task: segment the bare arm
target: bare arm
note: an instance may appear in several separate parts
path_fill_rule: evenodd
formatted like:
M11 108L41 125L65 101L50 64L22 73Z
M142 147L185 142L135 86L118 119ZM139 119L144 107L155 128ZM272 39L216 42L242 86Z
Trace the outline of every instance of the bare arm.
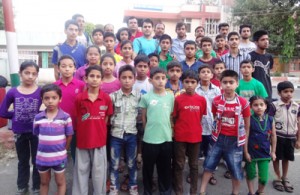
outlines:
M272 125L271 140L271 157L274 162L276 159L276 151L277 139L275 126L275 122L274 121Z
M245 157L248 162L251 162L251 157L249 153L248 152L248 142L250 130L250 117L244 117L245 130L246 134L246 138L244 147L244 151Z
M53 63L54 69L54 76L56 81L59 80L59 76L58 65L54 64Z
M146 116L147 112L147 109L146 108L142 108L142 117L143 129L145 129L147 121L147 114Z
M66 150L68 150L69 149L72 138L72 135L70 135L66 137Z

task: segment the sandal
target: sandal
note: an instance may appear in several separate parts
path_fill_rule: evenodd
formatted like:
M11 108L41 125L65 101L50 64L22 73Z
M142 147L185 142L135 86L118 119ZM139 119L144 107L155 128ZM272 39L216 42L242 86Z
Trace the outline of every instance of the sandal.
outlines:
M125 174L127 175L124 175L124 181L121 183L120 190L125 192L129 191L129 186L128 188L129 180L129 174Z
M293 193L294 188L293 185L291 185L290 181L286 178L284 179L282 179L282 183L284 187L284 190L289 193Z
M224 175L224 177L228 179L232 179L232 175L231 175L230 171L226 171Z
M274 189L275 189L282 192L284 191L284 187L282 181L280 180L273 180L272 184L273 184Z
M212 185L216 185L217 183L217 181L215 177L214 176L213 174L209 180L209 183Z
M253 195L264 195L265 193L264 192L260 192L256 191L257 192Z

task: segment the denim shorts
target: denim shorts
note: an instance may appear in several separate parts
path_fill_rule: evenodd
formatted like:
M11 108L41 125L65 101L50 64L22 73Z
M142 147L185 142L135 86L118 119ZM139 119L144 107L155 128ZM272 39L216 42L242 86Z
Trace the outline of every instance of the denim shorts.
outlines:
M64 172L64 171L66 167L66 162L62 162L61 164L54 166L43 166L37 165L37 168L40 174L41 173L47 172L51 169L56 173L60 173Z
M233 177L234 178L238 180L242 180L243 178L242 159L243 161L243 146L237 146L237 137L231 136L219 135L218 139L215 143L212 139L209 145L209 147L208 154L204 162L203 166L205 171L214 172L222 157L224 159L227 164L227 166Z

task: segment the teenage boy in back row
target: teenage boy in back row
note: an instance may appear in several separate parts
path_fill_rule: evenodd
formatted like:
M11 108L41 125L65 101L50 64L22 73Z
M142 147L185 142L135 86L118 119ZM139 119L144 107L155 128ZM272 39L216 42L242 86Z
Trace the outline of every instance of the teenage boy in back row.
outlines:
M212 140L210 143L210 148L203 165L204 171L201 184L200 195L205 195L207 184L221 159L222 157L226 162L227 166L232 175L232 195L236 195L239 194L240 188L240 182L243 178L242 159L243 161L243 145L247 142L246 138L249 133L250 121L250 107L247 100L237 95L235 91L238 85L238 75L235 71L229 70L225 70L221 76L221 83L224 93L214 98L212 106L212 112L215 118L215 128L212 132ZM245 153L247 149L245 146Z

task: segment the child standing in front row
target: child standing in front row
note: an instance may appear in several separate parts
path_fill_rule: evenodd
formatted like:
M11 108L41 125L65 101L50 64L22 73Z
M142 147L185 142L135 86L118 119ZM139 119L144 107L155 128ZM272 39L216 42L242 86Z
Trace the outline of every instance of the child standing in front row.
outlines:
M212 112L215 118L215 128L212 132L212 139L210 143L210 147L206 158L203 165L204 171L201 184L200 195L205 195L206 193L207 184L221 159L222 158L224 159L232 175L232 195L238 195L240 190L240 182L243 178L242 159L243 161L243 146L246 142L247 135L249 131L250 119L250 108L247 100L237 95L235 91L238 85L238 74L232 70L225 70L221 76L221 83L224 93L214 98L212 106Z
M33 166L32 175L32 188L33 194L39 194L40 184L40 179L39 174L36 167L36 158L38 143L38 137L32 133L32 131L34 116L39 113L39 110L42 102L40 97L40 93L41 89L37 86L35 82L38 76L39 66L35 62L31 61L24 61L20 66L19 74L21 79L21 86L11 88L7 93L1 105L0 112L0 116L4 118L12 119L12 129L14 134L16 150L18 158L17 190L16 195L23 195L28 193L28 187L30 176L30 158ZM12 103L13 105L13 111L8 111Z
M153 90L143 96L139 104L142 109L142 119L145 132L143 139L142 155L143 157L143 174L144 194L152 194L152 183L153 173L155 165L157 169L159 192L162 194L171 194L171 168L172 146L171 114L173 110L174 98L173 94L166 92L165 85L167 80L166 73L163 69L157 68L151 69L150 80L153 85Z
M101 58L101 67L103 71L103 73L102 77L103 77L102 81L101 90L106 93L109 94L118 90L122 87L121 86L119 79L114 76L113 73L115 69L116 63L115 57L108 53L105 53Z
M113 113L112 103L110 97L100 89L102 78L102 69L98 66L92 66L86 69L86 74L85 78L88 88L86 91L77 95L75 103L76 107L76 120L77 125L76 134L77 143L76 152L76 157L74 169L72 192L73 195L88 195L88 184L90 172L91 172L94 194L106 194L106 176L107 164L106 149L107 127L106 127L109 116Z
M192 70L188 70L183 74L182 79L185 91L186 92L176 97L174 105L173 117L174 123L174 150L177 152L174 152L174 181L174 190L176 195L187 194L183 192L183 172L185 164L185 156L188 156L188 162L190 170L190 195L197 195L198 171L198 157L200 146L202 139L202 127L200 122L203 115L207 115L206 114L207 107L205 98L195 93L195 89L197 85L199 79L198 74Z
M268 102L263 98L259 96L252 96L249 101L250 101L250 105L254 113L250 119L250 128L247 145L244 146L247 147L247 152L245 152L245 156L247 161L245 166L247 177L247 182L249 191L248 195L263 195L265 186L268 182L269 168L269 164L270 160L274 161L276 158L275 152L276 146L276 133L273 121L273 117L270 116L265 112L267 108ZM254 179L256 175L256 165L257 163L259 177L258 182L258 189L254 194ZM271 151L269 150L271 146Z
M270 115L274 117L276 133L277 137L276 154L276 159L273 163L274 171L276 175L276 178L273 182L273 186L276 190L280 191L284 191L292 193L294 189L287 177L289 165L289 161L295 161L294 152L294 148L300 149L300 115L299 104L292 100L294 91L294 87L292 83L288 81L284 81L277 84L278 95L280 96L280 100L272 103L269 112ZM280 161L282 161L282 173L281 175L280 168Z
M139 92L132 89L135 79L136 73L134 68L130 65L125 65L120 68L119 73L119 77L122 85L121 89L111 94L110 94L114 107L114 113L111 118L111 137L110 142L111 150L110 177L111 181L110 192L111 195L116 195L120 189L119 178L119 172L118 170L121 154L123 147L125 148L126 160L128 166L129 176L129 191L130 195L138 195L137 178L136 156L137 154L137 135L136 120L138 112L138 104L140 100L141 96Z
M34 121L34 125L33 134L37 135L39 139L38 150L36 158L37 169L38 169L41 178L40 195L48 195L49 190L49 186L51 178L51 169L55 172L55 179L57 186L57 195L64 195L66 192L66 180L64 172L66 167L67 161L67 151L70 145L73 132L71 116L58 107L62 97L62 91L57 85L53 84L48 84L43 86L41 90L41 97L43 102L46 107L46 110L36 115Z

